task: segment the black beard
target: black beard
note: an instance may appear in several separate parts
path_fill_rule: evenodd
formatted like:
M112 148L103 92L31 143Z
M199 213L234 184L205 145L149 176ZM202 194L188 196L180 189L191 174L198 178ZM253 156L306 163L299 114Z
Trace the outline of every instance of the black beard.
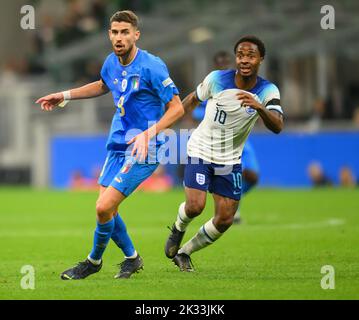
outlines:
M256 74L252 73L253 74L246 76L248 75L244 75L240 74L242 78L245 82L249 82L250 81L257 76Z
M131 51L132 51L133 47L133 45L123 54L122 55L114 53L116 54L118 58L123 58L121 59L127 58Z

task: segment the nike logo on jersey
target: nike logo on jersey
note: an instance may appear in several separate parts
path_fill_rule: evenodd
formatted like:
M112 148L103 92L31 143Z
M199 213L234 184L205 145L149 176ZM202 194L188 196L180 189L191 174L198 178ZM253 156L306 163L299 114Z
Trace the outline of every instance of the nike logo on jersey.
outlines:
M217 103L215 104L220 107L224 107L226 105L224 105Z

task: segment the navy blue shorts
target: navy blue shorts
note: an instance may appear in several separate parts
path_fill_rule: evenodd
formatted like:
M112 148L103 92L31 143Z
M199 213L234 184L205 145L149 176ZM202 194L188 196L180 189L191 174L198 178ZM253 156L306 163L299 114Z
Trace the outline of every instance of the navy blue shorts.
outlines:
M242 177L242 168L241 164L236 164L231 166L227 165L227 166L206 162L201 159L197 158L188 157L188 163L185 167L184 178L184 184L186 187L206 191L239 201L241 197Z

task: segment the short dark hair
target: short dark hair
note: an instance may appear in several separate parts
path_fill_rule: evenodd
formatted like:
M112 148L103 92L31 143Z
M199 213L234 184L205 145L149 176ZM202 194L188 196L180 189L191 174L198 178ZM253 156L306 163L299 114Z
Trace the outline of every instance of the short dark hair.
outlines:
M123 11L118 11L112 15L112 16L110 19L110 27L112 23L113 22L125 22L129 23L134 27L137 29L138 28L139 20L136 14L133 12L129 10L125 10Z
M234 52L236 55L238 45L243 42L249 42L254 44L257 45L259 52L261 57L264 57L266 52L264 44L258 37L252 35L248 35L243 37L239 40L238 40L234 47Z

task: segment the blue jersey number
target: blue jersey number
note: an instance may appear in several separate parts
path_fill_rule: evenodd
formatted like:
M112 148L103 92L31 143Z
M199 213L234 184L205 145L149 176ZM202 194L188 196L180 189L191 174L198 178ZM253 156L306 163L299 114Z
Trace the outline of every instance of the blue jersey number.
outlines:
M223 125L225 123L227 115L225 111L221 110L219 110L216 106L216 111L217 109L214 120L215 122L218 121L219 123Z
M241 173L237 172L239 173L234 173L232 172L233 179L234 189L241 189L242 183L242 177Z

